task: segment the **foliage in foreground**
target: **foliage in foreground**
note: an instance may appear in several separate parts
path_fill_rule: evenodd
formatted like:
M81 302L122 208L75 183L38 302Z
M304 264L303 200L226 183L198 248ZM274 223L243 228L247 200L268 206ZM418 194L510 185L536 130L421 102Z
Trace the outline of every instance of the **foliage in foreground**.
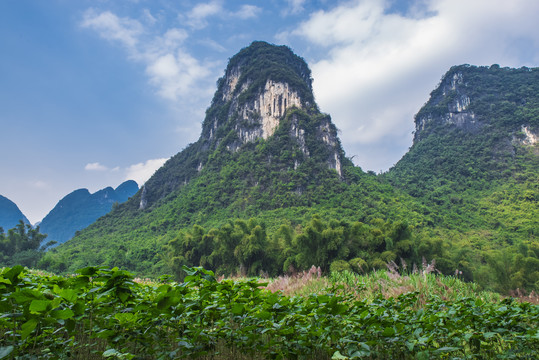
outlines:
M116 269L90 267L79 270L79 275L70 278L26 273L21 266L3 269L0 276L0 358L88 359L93 358L144 359L191 358L349 359L420 358L515 358L530 357L539 350L539 306L508 299L495 303L476 298L464 297L454 301L445 301L434 295L419 307L417 293L413 292L387 299L379 295L370 301L360 300L336 287L324 294L290 297L264 290L256 279L240 281L226 280L216 281L213 273L199 268L185 268L188 275L183 284L142 285L134 282L130 273Z

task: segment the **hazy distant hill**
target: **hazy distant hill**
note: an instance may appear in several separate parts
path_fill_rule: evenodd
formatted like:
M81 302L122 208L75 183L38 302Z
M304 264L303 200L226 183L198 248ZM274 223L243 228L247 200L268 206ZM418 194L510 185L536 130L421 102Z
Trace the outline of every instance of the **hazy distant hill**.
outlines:
M121 184L115 189L108 187L92 194L86 189L79 189L74 191L63 198L58 203L40 223L40 229L41 233L48 234L47 241L53 240L62 243L70 239L79 230L83 229L110 211L115 203L122 203L126 201L138 191L138 184L134 181L130 180Z
M0 195L0 225L6 232L10 229L15 227L21 219L25 223L29 223L28 219L25 216L20 210L14 202L5 197Z

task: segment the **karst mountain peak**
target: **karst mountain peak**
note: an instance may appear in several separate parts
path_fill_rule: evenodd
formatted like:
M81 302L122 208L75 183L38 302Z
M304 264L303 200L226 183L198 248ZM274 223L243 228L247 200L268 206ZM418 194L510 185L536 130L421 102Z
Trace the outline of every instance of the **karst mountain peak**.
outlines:
M330 116L320 112L315 102L312 87L311 71L305 61L286 46L279 46L256 40L249 46L241 50L230 59L223 76L217 82L217 89L210 105L206 111L199 140L169 160L144 186L140 201L140 208L145 208L153 202L166 196L199 175L201 171L209 167L218 172L224 156L244 151L264 152L262 148L276 142L280 143L277 150L272 153L267 152L259 160L280 165L280 171L296 170L308 160L316 162L334 170L339 177L343 176L343 163L348 163L339 141L336 128L332 122ZM252 175L253 184L260 183Z
M235 127L242 142L254 141L258 138L266 139L273 135L286 111L291 108L308 109L314 106L311 73L306 63L286 46L277 46L259 41L242 50L230 60L224 75L218 82L218 88L212 102L212 107L229 106L228 118L234 118L238 122ZM211 140L220 124L218 117L210 113L204 124L203 135ZM250 131L242 130L241 122L250 125Z

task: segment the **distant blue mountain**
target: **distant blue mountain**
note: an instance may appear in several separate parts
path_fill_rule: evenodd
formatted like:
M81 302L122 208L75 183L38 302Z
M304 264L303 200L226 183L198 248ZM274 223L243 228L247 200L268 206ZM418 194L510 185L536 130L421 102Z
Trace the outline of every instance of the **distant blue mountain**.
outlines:
M122 203L126 201L139 190L137 183L132 180L128 180L120 185L115 189L108 187L92 194L86 189L79 189L74 191L63 198L57 204L40 223L40 232L48 235L47 241L55 240L58 244L65 242L73 237L77 231L85 228L102 216L110 212L114 203Z
M29 223L28 219L25 216L20 210L14 202L5 197L0 195L0 225L6 233L10 229L15 227L21 219L25 223Z

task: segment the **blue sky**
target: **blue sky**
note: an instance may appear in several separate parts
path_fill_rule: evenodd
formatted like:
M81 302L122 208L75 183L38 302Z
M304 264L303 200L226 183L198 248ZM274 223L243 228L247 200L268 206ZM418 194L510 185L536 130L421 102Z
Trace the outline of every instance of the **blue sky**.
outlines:
M338 128L346 154L365 170L384 171L397 162L411 145L414 115L451 65L464 64L536 67L539 63L539 2L534 0L395 0L320 1L297 0L238 1L138 0L113 1L29 0L5 0L0 2L0 170L0 193L15 202L31 222L40 221L64 195L78 188L87 188L92 192L107 186L115 187L125 180L134 179L141 185L164 161L198 139L204 114L229 58L256 39L286 45L306 60L313 71L315 96L322 111L330 114Z

